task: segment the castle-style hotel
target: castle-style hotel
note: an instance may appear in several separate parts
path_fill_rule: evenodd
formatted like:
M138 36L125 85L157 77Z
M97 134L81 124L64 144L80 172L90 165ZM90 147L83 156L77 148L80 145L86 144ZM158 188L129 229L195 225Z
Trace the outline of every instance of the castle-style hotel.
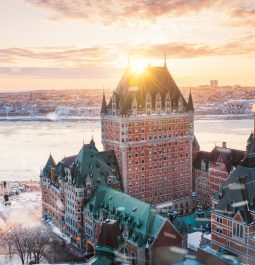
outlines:
M127 67L117 87L108 102L103 94L101 113L101 123L103 151L98 151L92 138L89 144L84 144L78 154L64 158L56 164L51 154L40 176L42 191L42 209L44 219L52 221L71 241L74 245L91 256L98 255L97 264L120 264L124 262L132 264L174 264L184 259L183 251L178 251L187 247L187 232L190 228L176 217L190 215L198 208L205 209L212 206L212 250L227 250L244 260L242 244L248 241L253 247L254 216L252 212L254 201L255 193L250 190L249 182L255 175L250 173L246 177L238 178L238 172L245 171L247 167L251 173L254 164L253 157L254 134L250 135L247 152L227 148L226 143L221 146L217 146L210 152L200 151L199 145L194 135L194 109L191 91L186 101L173 79L165 62L162 67L147 66L142 73L135 73L131 67ZM237 181L244 188L240 193L224 191L228 182L232 184ZM252 265L255 259L252 247L247 249L248 260ZM247 204L238 204L238 200L243 200L247 198ZM246 181L248 190L246 195ZM231 224L231 229L226 227Z

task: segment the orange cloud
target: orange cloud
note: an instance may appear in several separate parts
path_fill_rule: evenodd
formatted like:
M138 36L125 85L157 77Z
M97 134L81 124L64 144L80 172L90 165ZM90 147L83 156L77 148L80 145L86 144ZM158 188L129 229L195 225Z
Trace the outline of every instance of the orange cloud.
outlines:
M229 23L231 25L241 27L254 27L255 25L255 3L253 3L253 7L247 8L238 8L234 10L233 11L231 14L232 19L235 19Z
M220 56L243 55L254 54L254 49L255 41L249 34L233 41L219 46L212 46L196 43L175 43L153 44L140 43L135 45L123 44L119 44L104 46L96 46L79 49L66 47L52 48L47 47L43 48L18 48L0 49L0 61L1 65L0 72L1 75L30 76L35 78L36 76L65 78L69 77L76 78L100 78L109 76L112 78L125 66L120 64L124 57L128 58L128 55L136 57L144 57L149 59L158 59L163 57L164 52L174 58L194 58L210 56Z
M133 24L139 21L149 21L164 17L182 16L190 13L199 12L203 10L218 6L225 2L222 0L150 0L99 0L74 0L76 1L68 0L24 0L34 6L45 9L56 14L51 19L65 18L91 20L111 24L119 23L120 24Z

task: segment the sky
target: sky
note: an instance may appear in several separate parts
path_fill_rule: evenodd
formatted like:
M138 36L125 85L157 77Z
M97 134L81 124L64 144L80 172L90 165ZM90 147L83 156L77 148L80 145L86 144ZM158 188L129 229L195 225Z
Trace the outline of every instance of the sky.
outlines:
M166 54L168 68L179 86L194 86L208 84L210 79L217 79L221 85L229 85L238 84L250 86L255 85L254 67L255 63L255 0L110 0L0 0L0 91L18 91L44 89L56 89L115 88L130 60L131 65L141 61L147 64L156 65L164 65L164 54Z

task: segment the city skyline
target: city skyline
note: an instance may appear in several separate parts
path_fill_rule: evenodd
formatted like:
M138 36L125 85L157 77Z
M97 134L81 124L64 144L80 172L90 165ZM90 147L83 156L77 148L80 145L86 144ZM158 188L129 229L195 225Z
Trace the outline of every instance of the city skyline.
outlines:
M113 1L109 3L105 1L92 2L86 1L40 1L23 0L1 1L0 20L2 26L0 30L2 40L0 46L0 90L5 92L44 89L67 89L100 88L104 87L114 89L118 78L123 72L129 62L142 61L146 64L163 65L164 61L164 54L166 54L168 68L175 79L180 86L194 86L207 83L215 79L220 80L220 84L238 84L250 86L255 85L255 79L252 72L254 61L254 45L255 39L253 35L255 8L253 1L224 1L220 0L192 1L177 0L169 1L131 1L127 3L123 1Z

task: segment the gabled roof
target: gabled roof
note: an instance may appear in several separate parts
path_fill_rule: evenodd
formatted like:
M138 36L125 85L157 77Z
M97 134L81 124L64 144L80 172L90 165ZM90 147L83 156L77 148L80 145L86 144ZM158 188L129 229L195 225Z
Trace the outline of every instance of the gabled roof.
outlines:
M163 104L166 96L169 93L172 102L172 106L176 108L178 107L178 100L181 98L183 102L184 109L188 108L187 107L187 103L176 84L170 73L166 67L156 67L148 66L142 74L135 74L129 66L125 71L115 91L114 92L114 96L117 102L117 106L120 107L120 114L124 115L131 110L131 103L134 98L136 99L138 104L138 108L144 108L146 95L149 93L152 99L152 106L155 107L155 99L158 92L161 96ZM111 99L107 107L107 108L111 108L112 104L112 100Z
M120 225L122 231L127 228L129 233L128 240L133 244L140 247L145 247L147 243L151 244L158 234L163 225L167 219L158 214L155 209L148 204L142 201L128 195L120 191L116 190L104 185L100 185L96 192L88 204L84 208L84 210L89 211L91 215L95 218L99 218L100 214L104 215L104 219L108 218L111 219L117 219Z
M215 211L220 210L220 212L226 212L226 214L233 216L239 211L242 216L243 220L248 224L254 221L250 213L250 210L254 211L255 194L254 189L255 191L255 168L251 168L242 166L237 166L236 170L232 172L222 188L215 196L215 200L219 202L215 205Z
M210 163L215 163L217 162L219 158L221 158L227 169L228 173L230 172L232 167L234 166L235 167L241 163L241 162L245 157L245 153L244 151L228 148L216 146L215 147L211 152L210 157Z

